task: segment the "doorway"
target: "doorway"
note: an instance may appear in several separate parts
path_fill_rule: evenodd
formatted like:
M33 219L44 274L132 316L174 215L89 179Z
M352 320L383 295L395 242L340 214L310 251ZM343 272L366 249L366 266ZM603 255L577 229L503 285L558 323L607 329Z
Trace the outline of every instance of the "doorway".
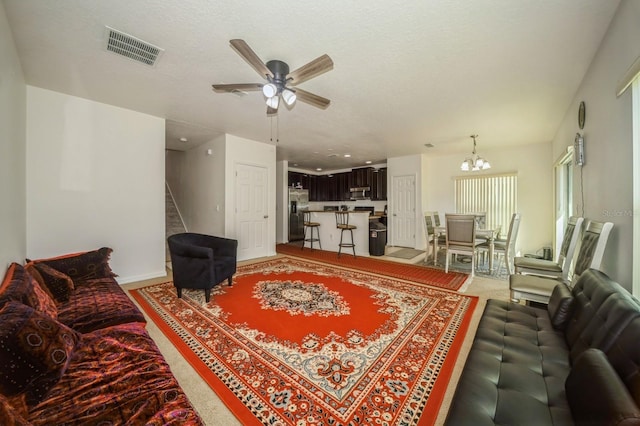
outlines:
M268 173L266 167L246 164L237 164L235 188L236 198L235 216L238 244L238 259L242 260L268 256L268 222L269 218L268 211Z
M416 226L416 175L406 175L404 176L392 176L392 204L391 208L392 216L391 220L392 226L392 245L413 248L415 248L416 244L415 232Z

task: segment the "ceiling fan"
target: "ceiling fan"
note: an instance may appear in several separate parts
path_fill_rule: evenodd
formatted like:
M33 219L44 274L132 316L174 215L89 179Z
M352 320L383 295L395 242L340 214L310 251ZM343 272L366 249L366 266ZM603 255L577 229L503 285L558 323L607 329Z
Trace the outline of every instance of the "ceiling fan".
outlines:
M214 91L223 92L249 91L262 89L263 94L267 97L267 115L276 115L281 98L289 106L293 105L296 99L324 110L330 104L330 100L294 86L333 69L333 62L329 56L325 54L289 73L289 65L279 60L270 60L265 64L255 53L244 40L234 39L229 41L232 47L241 56L268 82L266 83L226 84L216 84L212 85Z

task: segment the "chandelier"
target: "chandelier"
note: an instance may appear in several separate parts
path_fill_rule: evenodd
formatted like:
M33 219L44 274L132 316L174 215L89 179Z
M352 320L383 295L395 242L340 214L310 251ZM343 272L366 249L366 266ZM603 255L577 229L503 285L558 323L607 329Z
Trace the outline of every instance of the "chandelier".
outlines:
M486 170L491 168L490 162L486 160L476 154L476 139L479 135L473 135L469 136L473 139L473 147L472 156L465 159L462 163L460 167L462 171L473 171Z

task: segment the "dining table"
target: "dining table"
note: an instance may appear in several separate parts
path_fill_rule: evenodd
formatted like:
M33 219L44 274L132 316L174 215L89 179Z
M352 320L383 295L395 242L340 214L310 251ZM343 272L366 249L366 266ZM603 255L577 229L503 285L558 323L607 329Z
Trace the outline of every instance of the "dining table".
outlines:
M492 228L480 229L476 229L476 238L480 238L485 240L488 242L489 250L488 248L489 256L489 271L492 272L493 270L493 262L494 254L495 240L500 233L501 229L500 225L496 226L498 227ZM434 240L434 253L438 253L438 236L446 235L446 226L436 226L434 230L436 234ZM434 265L437 265L437 256L434 255Z

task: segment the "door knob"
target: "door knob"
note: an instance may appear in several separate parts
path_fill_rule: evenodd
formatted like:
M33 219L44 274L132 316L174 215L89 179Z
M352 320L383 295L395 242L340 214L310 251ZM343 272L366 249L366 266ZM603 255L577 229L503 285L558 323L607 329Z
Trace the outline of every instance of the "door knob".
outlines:
M268 215L264 215L263 218L267 219L268 217Z

